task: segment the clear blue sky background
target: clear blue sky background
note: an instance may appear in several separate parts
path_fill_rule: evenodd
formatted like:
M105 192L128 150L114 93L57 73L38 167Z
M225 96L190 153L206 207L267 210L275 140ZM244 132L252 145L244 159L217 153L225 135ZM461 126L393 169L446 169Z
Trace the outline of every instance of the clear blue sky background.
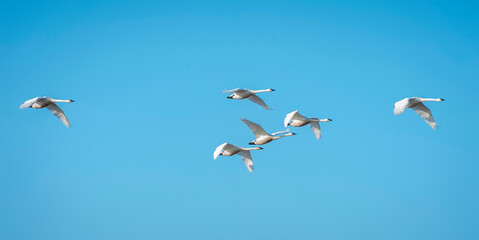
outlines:
M479 239L479 175L478 105L479 81L479 5L477 1L401 1L393 4L378 1L0 1L0 87L2 106L0 117L0 239L334 239ZM322 125L323 139L316 141L309 127L291 129L299 135L264 145L265 150L252 152L256 172L249 173L238 156L213 158L214 149L225 141L244 146L255 137L240 120L242 116L261 124L268 131L281 131L284 115L297 109L307 116L334 119ZM409 96L442 97L446 102L428 104L440 126L435 132L411 110L400 116L393 116L393 102ZM75 99L75 103L61 104L73 127L68 129L46 110L18 109L21 103L36 96ZM275 110L267 111L248 101L228 100L222 90L237 87L257 89L274 88L276 92L260 95Z

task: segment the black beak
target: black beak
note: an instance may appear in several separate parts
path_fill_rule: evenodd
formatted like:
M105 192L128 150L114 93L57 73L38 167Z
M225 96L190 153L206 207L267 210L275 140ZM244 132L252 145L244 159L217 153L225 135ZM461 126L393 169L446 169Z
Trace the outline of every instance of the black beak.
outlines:
M262 150L264 148L260 147L258 148Z
M441 101L445 101L445 99L441 98L440 99Z
M272 91L277 91L274 89L269 89Z
M329 121L332 121L332 119L328 118Z
M296 133L292 133L292 135L298 135Z
M74 100L70 99L71 102L76 102Z
M254 142L250 142L247 144L251 145L255 145Z
M227 96L228 99L232 99L232 96Z

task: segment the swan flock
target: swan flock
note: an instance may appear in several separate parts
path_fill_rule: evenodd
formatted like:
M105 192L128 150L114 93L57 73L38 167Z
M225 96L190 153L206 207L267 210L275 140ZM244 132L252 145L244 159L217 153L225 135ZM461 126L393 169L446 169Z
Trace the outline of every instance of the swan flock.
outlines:
M393 111L396 116L404 112L407 108L411 108L420 116L435 130L437 129L437 124L432 115L431 111L422 103L429 101L441 102L445 100L441 98L432 98L408 97L395 103ZM301 127L309 125L316 139L321 139L321 131L320 122L329 122L333 120L329 118L322 119L311 117L306 117L299 113L299 109L287 114L283 122L285 128L289 126L294 127ZM242 118L241 120L255 136L254 140L249 142L249 145L263 145L284 137L296 135L296 133L289 132L289 129L269 134L258 124L248 120L246 118ZM237 154L242 158L244 163L250 172L254 172L253 163L250 151L264 149L262 148L245 148L227 143L224 143L217 147L214 153L214 159L216 160L220 155L227 156L232 156ZM244 99L248 99L268 110L271 109L263 100L256 95L257 93L274 91L273 89L255 90L237 88L235 89L222 91L225 93L233 93L226 98L239 100Z
M415 111L432 129L436 130L438 126L432 115L431 111L423 102L443 102L444 98L432 98L410 97L396 102L393 108L393 114L398 115L403 113L409 108ZM71 103L75 101L69 99L65 100L55 99L48 97L36 97L26 101L20 106L20 109L29 108L39 109L46 108L61 121L67 128L71 127L70 123L62 109L55 103ZM245 118L240 119L249 129L254 134L255 139L249 142L248 145L263 145L282 138L296 135L296 133L290 132L289 129L272 133L266 132L260 125ZM333 119L327 118L322 119L311 117L306 117L299 113L299 109L287 114L283 121L284 127L301 127L309 125L316 139L321 139L321 131L320 122L329 122ZM214 161L220 156L230 156L239 155L242 159L249 172L254 172L254 166L250 151L264 149L261 147L245 148L225 142L217 147L214 153ZM240 100L247 99L259 105L268 111L272 109L260 98L256 94L264 92L271 92L275 91L274 89L254 90L237 88L230 90L225 90L224 93L233 93L226 98Z

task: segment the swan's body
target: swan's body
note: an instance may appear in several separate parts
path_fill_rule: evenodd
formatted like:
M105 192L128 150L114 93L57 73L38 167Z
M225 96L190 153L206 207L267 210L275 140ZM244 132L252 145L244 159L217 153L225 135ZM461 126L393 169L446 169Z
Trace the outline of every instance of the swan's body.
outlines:
M232 94L226 98L231 99L237 99L235 100L247 99L259 105L268 110L270 110L270 108L262 99L255 95L258 93L263 92L269 92L276 91L273 89L257 90L243 89L237 88L235 89L222 91L225 93L228 92L228 93L232 92Z
M409 98L405 98L395 103L394 108L394 115L398 115L404 112L407 108L411 108L420 116L425 120L427 124L433 128L435 131L437 128L437 124L435 121L429 108L426 107L423 103L423 102L430 101L441 102L445 100L441 98L425 98L415 97L411 97Z
M244 163L250 172L254 172L254 168L252 158L250 152L250 150L258 150L262 149L261 147L251 148L245 148L227 143L224 143L219 146L216 149L214 153L214 159L215 161L217 157L221 155L226 156L232 156L237 154L240 155Z
M333 120L329 119L327 119L309 118L302 115L297 110L287 114L287 115L284 120L284 126L287 127L287 126L300 127L304 126L308 124L310 125L313 132L316 138L319 139L321 138L321 131L320 127L319 122L328 122Z
M20 109L29 108L33 108L37 109L46 108L49 110L58 118L69 128L71 126L63 111L59 108L56 102L64 102L69 103L74 102L74 101L70 99L66 100L62 100L54 99L47 97L37 97L27 101L20 106Z
M246 119L242 119L242 120L248 127L253 133L256 137L256 139L250 142L249 145L262 145L278 139L283 137L297 135L294 133L289 132L289 130L278 132L274 132L276 133L269 134L259 125ZM283 135L278 135L283 133L287 133Z

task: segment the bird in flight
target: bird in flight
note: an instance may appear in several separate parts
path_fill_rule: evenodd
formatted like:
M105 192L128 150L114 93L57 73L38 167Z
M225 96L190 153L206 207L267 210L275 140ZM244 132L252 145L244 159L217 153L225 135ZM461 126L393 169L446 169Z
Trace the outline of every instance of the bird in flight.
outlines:
M270 110L270 107L260 98L256 95L257 93L266 92L271 92L276 90L269 88L270 89L259 90L255 90L245 89L235 88L237 89L228 90L224 90L223 93L233 93L226 98L230 99L234 99L239 100L244 99L248 99L253 102L259 105L268 110Z
M245 148L227 143L224 143L219 146L216 149L214 153L214 160L216 160L218 156L222 155L225 156L232 156L238 154L242 159L244 163L250 172L254 171L253 161L250 152L250 150L259 150L264 149L260 147L250 148Z
M321 131L320 127L319 122L328 122L333 120L328 118L326 119L311 118L301 115L297 110L287 114L287 115L284 120L284 125L285 127L290 126L297 127L301 127L306 125L309 124L316 138L319 139L321 138Z
M441 102L445 100L441 98L427 98L415 97L411 97L409 98L405 98L399 101L394 104L394 108L393 110L395 115L397 115L401 114L408 108L412 108L419 116L423 118L428 125L435 130L438 128L437 124L431 113L430 109L426 107L423 103L424 102L428 101Z
M283 137L296 135L295 133L289 132L289 130L277 132L269 134L259 125L244 118L243 117L242 122L246 124L248 127L253 133L255 135L256 139L250 142L249 145L262 145L278 139ZM283 135L278 135L283 133L287 133Z
M38 109L45 108L45 107L65 124L68 129L71 126L67 118L62 110L56 103L58 102L62 102L69 103L74 102L74 101L70 99L66 100L61 100L55 99L48 97L35 97L35 98L28 100L21 105L19 109L29 108L33 108Z

